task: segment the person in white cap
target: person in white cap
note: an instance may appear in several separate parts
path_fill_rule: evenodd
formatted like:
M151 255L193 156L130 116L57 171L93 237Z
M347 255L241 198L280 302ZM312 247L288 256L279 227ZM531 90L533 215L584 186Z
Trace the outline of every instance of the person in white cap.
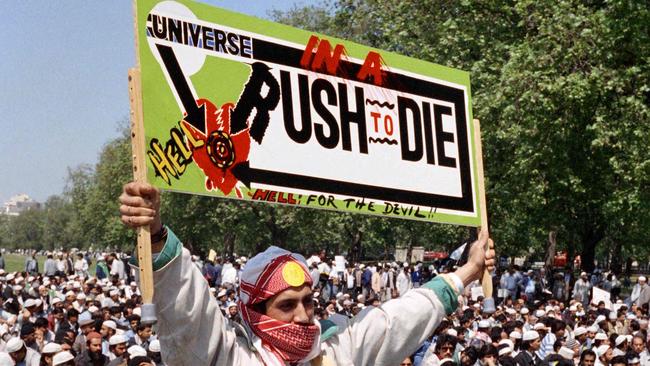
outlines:
M521 351L515 358L515 360L519 366L534 366L542 362L536 354L536 351L538 351L541 345L540 335L535 331L524 331L522 338Z
M396 282L397 289L399 293L399 296L404 296L412 287L411 277L410 275L408 263L404 263L402 270L398 274Z
M154 362L156 366L163 366L163 363L161 353L161 349L159 340L155 340L150 343L150 344L147 351L148 357Z
M580 301L586 308L589 304L590 298L590 292L592 287L591 283L588 279L586 272L581 272L579 279L575 282L572 295L574 299Z
M109 341L112 336L116 334L117 328L117 324L112 320L107 320L102 323L100 330L100 334L102 335L102 353L110 358Z
M613 357L613 352L612 348L608 345L604 344L599 346L596 349L597 358L596 363L597 366L605 366L609 365L610 362Z
M62 352L55 354L53 358L53 362L52 365L55 366L75 366L74 357L70 352L66 351L62 351Z
M127 356L126 352L128 339L123 335L113 335L109 340L109 349L110 351L109 358L112 362L109 362L109 366L114 366L121 365L127 361Z
M638 280L639 284L639 295L636 304L639 307L641 307L649 302L650 302L650 286L648 286L647 281L645 276L640 276Z
M62 350L62 346L56 343L52 342L51 343L47 343L43 348L41 354L41 364L44 364L48 366L51 366L53 362L53 358L55 354L61 352Z
M160 339L164 361L170 365L233 365L262 366L309 365L312 361L322 364L368 366L390 366L398 364L417 349L435 330L446 314L452 314L458 305L458 295L462 293L465 285L481 278L485 269L491 270L494 264L494 252L487 233L483 232L471 247L468 262L453 273L440 275L428 283L378 307L368 307L353 321L342 327L336 335L321 343L319 322L315 321L311 279L303 256L273 246L249 260L241 274L239 294L239 304L245 331L237 334L228 326L213 297L209 295L208 285L200 271L193 266L189 253L170 229L162 225L160 215L160 192L150 184L133 182L125 185L120 200L121 221L132 228L148 226L153 237L162 238L152 244L152 252L159 253L153 263L155 288L153 301L157 306Z
M39 366L40 360L40 354L36 351L30 347L26 347L25 343L20 338L14 337L7 341L5 350L16 364L16 365L33 366Z

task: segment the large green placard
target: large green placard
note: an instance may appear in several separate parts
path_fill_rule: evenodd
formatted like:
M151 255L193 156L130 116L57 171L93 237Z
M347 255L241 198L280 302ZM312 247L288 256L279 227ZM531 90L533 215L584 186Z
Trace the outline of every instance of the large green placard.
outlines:
M479 226L478 179L468 73L454 69L189 1L136 0L137 51L141 73L143 121L146 141L146 156L148 181L161 189L190 193L472 226Z

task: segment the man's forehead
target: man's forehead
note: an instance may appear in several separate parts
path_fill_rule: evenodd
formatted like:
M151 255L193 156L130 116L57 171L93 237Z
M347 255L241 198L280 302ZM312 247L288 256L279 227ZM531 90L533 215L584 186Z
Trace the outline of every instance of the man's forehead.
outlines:
M291 299L301 299L306 296L312 294L311 287L306 284L299 287L290 287L276 295L276 300L279 301Z

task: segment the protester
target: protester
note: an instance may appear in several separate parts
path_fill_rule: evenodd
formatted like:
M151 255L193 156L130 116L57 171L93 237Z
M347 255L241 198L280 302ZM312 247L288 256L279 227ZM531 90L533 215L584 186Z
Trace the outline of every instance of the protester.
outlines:
M154 263L156 288L154 302L158 304L162 348L168 351L162 355L167 364L208 364L277 365L308 362L316 358L327 359L336 364L353 363L357 365L397 364L417 349L419 345L435 328L445 315L453 312L458 305L457 298L467 285L481 276L485 266L492 266L494 262L492 249L486 256L484 248L489 239L484 235L472 247L468 263L452 274L439 276L421 288L402 293L400 298L386 303L379 308L369 307L352 323L342 323L340 332L327 341L320 343L320 328L314 317L314 306L311 287L312 283L304 257L273 246L249 260L241 274L239 301L248 342L238 337L225 321L200 271L192 265L191 256L169 228L162 226L159 213L160 193L150 185L139 183L128 183L120 197L122 221L132 227L149 226L153 237L161 237L152 246L152 252L160 253Z

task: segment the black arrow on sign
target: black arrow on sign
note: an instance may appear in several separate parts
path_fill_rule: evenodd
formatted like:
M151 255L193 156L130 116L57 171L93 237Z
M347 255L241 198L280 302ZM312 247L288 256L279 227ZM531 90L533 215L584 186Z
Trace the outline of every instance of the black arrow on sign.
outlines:
M231 173L241 182L247 187L250 188L251 184L251 178L252 176L249 162L245 161L236 165L231 169Z
M205 133L205 105L199 107L196 103L196 99L193 94L183 73L180 65L173 51L172 47L159 44L155 44L174 86L184 108L186 113L184 119L198 130Z

